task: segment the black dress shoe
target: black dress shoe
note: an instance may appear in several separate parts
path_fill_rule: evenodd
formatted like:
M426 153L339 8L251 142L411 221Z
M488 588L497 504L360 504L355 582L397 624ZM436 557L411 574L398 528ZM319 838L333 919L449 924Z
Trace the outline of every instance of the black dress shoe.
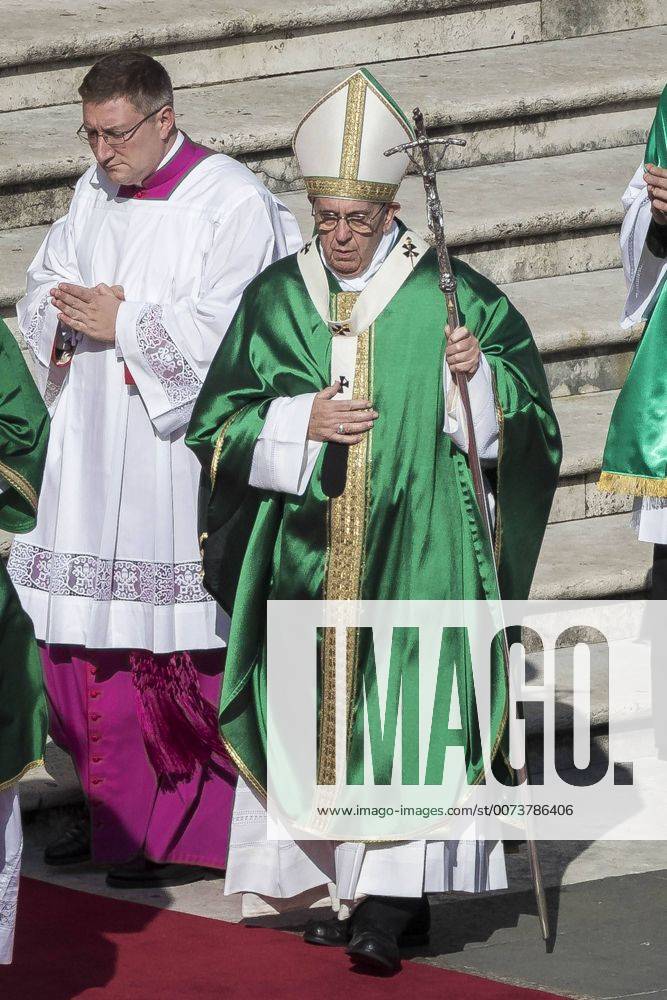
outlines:
M91 848L89 822L86 818L73 823L55 840L48 844L44 852L44 860L48 865L57 866L82 863L91 860Z
M182 864L156 863L145 858L139 857L127 863L116 866L110 869L106 877L106 884L115 888L155 888L168 887L189 884L202 880L206 875L208 870L202 867Z
M334 918L317 921L311 921L307 924L304 932L303 939L306 943L334 947L341 947L348 944L351 936L351 923L350 918L343 920Z
M401 967L399 946L395 937L390 933L379 928L371 929L367 927L354 932L347 948L346 952L356 964L366 966L377 971L394 972L398 971Z
M369 920L374 922L372 913L367 921L370 902L373 896L361 902L351 917L344 920L335 918L309 922L306 926L303 937L305 943L334 947L343 947L349 943L356 928L367 925ZM421 900L415 900L405 928L397 936L398 946L407 948L426 945L429 941L430 923L430 910L427 898L423 896Z

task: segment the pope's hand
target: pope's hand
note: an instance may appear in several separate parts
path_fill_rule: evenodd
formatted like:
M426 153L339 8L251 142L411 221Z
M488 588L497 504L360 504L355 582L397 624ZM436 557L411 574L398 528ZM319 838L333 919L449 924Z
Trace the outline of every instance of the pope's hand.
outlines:
M373 408L369 400L342 400L334 398L339 394L341 384L337 381L316 395L313 403L308 430L308 439L314 441L329 441L351 445L361 441L364 433L368 432L373 426L378 414Z
M124 296L123 288L117 285L110 287L102 283L92 288L62 282L51 290L51 300L58 313L58 318L66 327L83 334L98 342L111 344L115 342L117 313Z
M651 203L651 210L654 220L660 225L667 225L667 170L651 164L647 164L644 179L647 185L649 198Z
M481 352L478 339L465 327L457 327L451 334L449 324L446 328L447 345L445 355L450 370L453 374L464 373L473 376L479 367Z

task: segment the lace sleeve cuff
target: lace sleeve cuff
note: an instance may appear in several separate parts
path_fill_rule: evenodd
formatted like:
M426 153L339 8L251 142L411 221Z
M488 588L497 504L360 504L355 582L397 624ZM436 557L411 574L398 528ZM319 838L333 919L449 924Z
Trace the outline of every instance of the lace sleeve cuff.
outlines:
M22 335L27 345L40 364L48 368L51 363L54 342L59 323L57 311L50 301L50 293L47 289L41 296L39 300L31 312L24 310L23 315L19 314L19 324Z
M124 360L142 397L152 421L159 433L171 433L187 423L193 405L202 385L200 378L172 338L166 324L163 307L158 304L123 302L119 308L116 327L117 353Z

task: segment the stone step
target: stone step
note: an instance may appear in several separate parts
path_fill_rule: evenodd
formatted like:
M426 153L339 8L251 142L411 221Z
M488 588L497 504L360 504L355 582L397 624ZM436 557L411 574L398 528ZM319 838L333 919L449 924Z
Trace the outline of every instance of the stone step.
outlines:
M618 229L622 215L620 195L643 158L644 145L563 155L545 160L528 160L448 171L442 175L440 185L445 207L448 236L453 249L480 271L499 283L614 268L619 264ZM16 216L30 225L41 223L66 210L69 198L52 197L53 191L46 187L35 192L39 201L26 194L0 198L0 230L15 230L11 223ZM407 177L401 189L402 219L418 230L425 233L424 193L420 177ZM280 196L298 218L305 237L313 231L309 205L301 190ZM8 250L16 235L6 234ZM546 177L558 177L558 183L547 183Z
M369 62L539 41L542 37L540 0L513 0L507 3L494 0L291 0L277 5L266 0L245 0L240 6L224 0L213 9L209 0L190 0L185 10L179 0L114 0L113 4L91 5L85 0L69 0L66 9L54 6L51 0L3 0L3 33L0 50L0 111L59 104L76 100L76 89L88 67L102 55L123 49L141 49L161 59L179 88L350 65L359 60Z
M76 87L95 58L114 50L137 47L161 58L179 88L353 64L359 60L371 63L403 58L592 35L665 24L664 0L591 0L583 5L568 0L515 0L505 3L489 0L297 0L275 6L266 0L245 0L242 6L223 1L212 14L209 0L191 0L185 13L177 0L114 0L114 4L92 6L85 0L69 0L66 9L54 6L51 0L3 0L3 36L0 42L0 111L67 103L76 100Z
M619 319L626 292L622 269L618 268L510 283L501 287L528 321L542 356L551 392L553 398L620 388L625 380L643 324L628 330L621 330Z
M542 34L544 38L564 38L588 35L654 25L664 25L666 18L664 0L587 0L583 3L576 0L542 0Z
M667 37L665 28L624 32L591 38L383 63L377 74L407 109L419 102L434 133L465 135L468 147L450 150L440 156L440 165L456 168L577 152L584 150L643 144L663 82L663 53ZM289 144L295 125L304 112L345 74L340 69L183 90L177 97L178 121L194 139L243 159L277 192L299 189L301 183ZM90 151L75 136L81 120L78 104L0 114L0 229L50 222L65 210L74 181L92 161ZM617 66L622 59L631 68L619 75Z
M552 524L547 529L531 594L532 599L550 600L559 599L600 599L638 596L647 590L652 557L652 546L638 541L628 513L622 513Z
M601 492L597 486L604 447L613 409L618 397L618 390L602 392L595 392L558 398L553 402L563 441L563 459L560 479L550 516L550 522L554 523L596 518L632 511L633 498L625 496Z
M81 788L73 766L70 757L49 739L47 743L43 765L33 769L20 781L19 788L21 807L23 814L38 812L42 810L70 806L81 801Z

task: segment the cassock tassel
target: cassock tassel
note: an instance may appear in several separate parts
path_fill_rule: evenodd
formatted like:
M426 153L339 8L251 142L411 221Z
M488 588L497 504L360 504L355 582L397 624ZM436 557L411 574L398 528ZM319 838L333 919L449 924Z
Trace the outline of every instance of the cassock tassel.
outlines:
M235 776L235 771L220 737L216 709L203 697L194 663L188 653L174 653L167 657L144 652L131 652L130 657L131 671L137 695L137 710L149 761L163 787L173 790L179 781L186 781L192 778L198 765L203 767L215 757L224 771L231 777Z

